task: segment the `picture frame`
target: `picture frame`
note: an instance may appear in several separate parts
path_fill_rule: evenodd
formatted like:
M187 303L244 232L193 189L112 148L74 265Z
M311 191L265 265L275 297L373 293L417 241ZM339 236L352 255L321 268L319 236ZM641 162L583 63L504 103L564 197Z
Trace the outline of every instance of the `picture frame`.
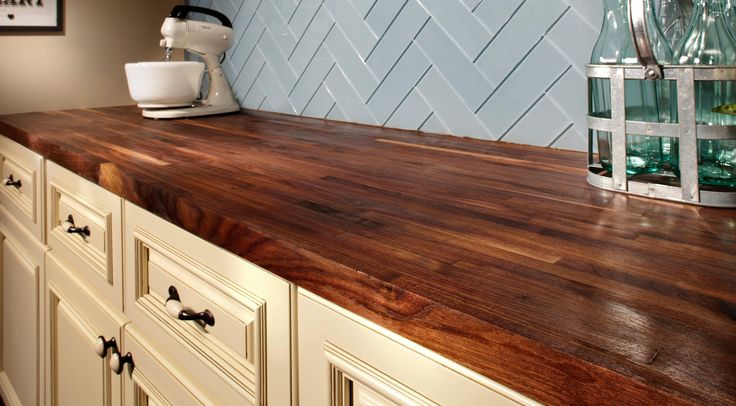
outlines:
M0 0L0 34L7 33L59 32L63 31L63 0Z

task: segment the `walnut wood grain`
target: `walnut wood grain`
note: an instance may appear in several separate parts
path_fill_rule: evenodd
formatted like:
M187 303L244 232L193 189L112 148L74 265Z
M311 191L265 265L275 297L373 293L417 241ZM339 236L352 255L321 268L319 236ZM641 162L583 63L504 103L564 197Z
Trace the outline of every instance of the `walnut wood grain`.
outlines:
M132 106L0 116L0 133L185 229L255 263L288 280L543 403L556 404L736 404L736 212L657 201L598 190L585 184L585 154L524 146L447 137L254 112L222 117L168 121L144 120Z

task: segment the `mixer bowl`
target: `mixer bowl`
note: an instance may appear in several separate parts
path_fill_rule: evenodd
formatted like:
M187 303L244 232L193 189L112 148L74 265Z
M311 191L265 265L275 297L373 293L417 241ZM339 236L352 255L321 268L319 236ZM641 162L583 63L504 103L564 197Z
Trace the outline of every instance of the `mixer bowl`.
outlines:
M129 63L125 65L125 69L131 98L137 102L139 107L146 108L162 108L192 105L199 94L204 72L204 63L189 61L169 61L167 62L149 62Z

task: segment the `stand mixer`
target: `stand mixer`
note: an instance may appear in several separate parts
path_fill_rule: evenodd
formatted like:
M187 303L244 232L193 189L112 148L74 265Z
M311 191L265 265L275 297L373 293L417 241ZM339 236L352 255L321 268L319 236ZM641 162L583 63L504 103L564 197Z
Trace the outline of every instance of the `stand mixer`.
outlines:
M174 49L184 49L200 56L204 62L209 76L209 92L201 101L193 103L191 107L167 108L149 108L143 110L142 116L152 118L177 118L229 113L239 111L240 106L234 96L231 88L220 63L220 56L232 45L234 33L230 20L223 14L211 9L196 6L178 5L173 8L169 16L165 19L161 29L162 38L160 45L165 48L165 61L169 61ZM213 17L219 21L222 25L186 19L190 12L202 13Z

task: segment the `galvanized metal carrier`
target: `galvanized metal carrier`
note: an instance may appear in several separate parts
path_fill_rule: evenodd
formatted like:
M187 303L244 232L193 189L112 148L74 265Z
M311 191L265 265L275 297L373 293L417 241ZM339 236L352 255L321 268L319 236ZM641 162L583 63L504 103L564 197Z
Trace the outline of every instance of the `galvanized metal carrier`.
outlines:
M659 65L654 56L646 30L644 0L629 0L629 11L630 27L640 65L587 65L587 75L588 79L610 79L611 93L611 118L600 118L589 114L587 120L589 131L588 154L588 183L599 188L655 198L715 207L736 207L736 188L701 186L698 179L698 140L736 140L736 126L700 125L696 124L695 95L695 81L736 81L736 66L723 66ZM677 82L678 123L663 123L632 121L626 120L625 79L658 80L673 80ZM679 157L680 177L663 174L639 175L629 179L626 172L626 150L627 134L679 138ZM594 141L595 131L611 132L611 158L612 174L604 170L594 159Z

